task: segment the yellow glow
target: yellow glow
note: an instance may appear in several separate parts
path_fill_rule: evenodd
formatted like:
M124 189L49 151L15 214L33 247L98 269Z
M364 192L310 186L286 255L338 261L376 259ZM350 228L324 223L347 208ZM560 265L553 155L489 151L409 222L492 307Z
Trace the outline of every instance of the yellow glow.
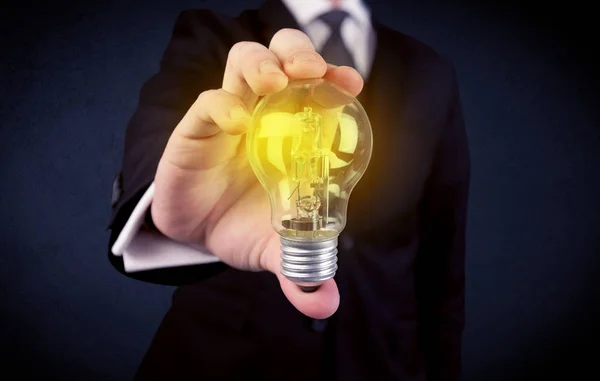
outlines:
M339 120L341 133L341 140L339 148L341 152L352 154L355 152L357 146L358 140L358 127L356 121L352 116L344 114L340 114Z
M300 119L301 112L296 114L281 112L275 112L261 116L260 129L256 138L264 138L267 142L267 155L266 160L272 164L285 174L286 161L283 156L282 152L283 146L283 138L286 137L298 139L302 133L302 123ZM321 137L322 153L329 156L330 168L340 168L348 165L351 162L340 159L331 151L334 135L334 131L336 127L335 123L339 123L341 138L338 150L345 153L352 154L355 152L358 141L358 127L355 119L351 116L337 111L337 120L332 120L331 116L328 118L323 118L327 121L324 125L323 137Z
M272 224L279 233L310 239L336 236L345 227L346 209L350 192L366 168L370 158L372 137L369 122L360 105L354 99L343 94L323 81L307 82L292 85L280 93L268 96L261 100L254 113L252 126L247 135L247 152L250 163L257 177L270 196L272 211ZM341 100L351 103L342 105Z

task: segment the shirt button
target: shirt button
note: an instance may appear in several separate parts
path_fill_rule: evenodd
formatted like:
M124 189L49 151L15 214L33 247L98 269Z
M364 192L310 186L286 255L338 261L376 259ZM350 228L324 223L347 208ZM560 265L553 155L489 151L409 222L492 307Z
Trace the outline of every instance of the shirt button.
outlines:
M328 324L327 319L312 319L311 326L312 330L315 332L324 332Z

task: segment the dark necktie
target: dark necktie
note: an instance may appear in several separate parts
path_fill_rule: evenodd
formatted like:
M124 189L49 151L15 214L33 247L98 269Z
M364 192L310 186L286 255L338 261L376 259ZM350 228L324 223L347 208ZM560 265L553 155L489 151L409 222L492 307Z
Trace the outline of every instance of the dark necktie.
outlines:
M341 36L341 25L348 15L348 13L342 10L333 10L323 14L319 18L329 26L331 33L329 38L321 50L320 53L326 62L340 66L348 66L355 67L354 59L347 48Z

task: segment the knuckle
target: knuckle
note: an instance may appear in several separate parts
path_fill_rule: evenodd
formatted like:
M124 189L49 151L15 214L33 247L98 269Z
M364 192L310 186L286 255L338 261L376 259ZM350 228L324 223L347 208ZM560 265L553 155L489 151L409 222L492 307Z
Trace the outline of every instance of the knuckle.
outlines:
M246 41L238 41L240 42L236 42L231 48L229 54L230 56L236 53L237 53L245 47L250 42Z
M201 105L206 103L209 99L213 98L216 91L217 90L211 89L207 90L206 90L200 93L197 99L197 103Z
M241 41L234 44L231 48L228 55L228 61L238 58L248 51L253 50L257 50L264 47L260 44L256 42L248 41Z
M281 29L275 33L274 38L277 37L279 38L284 37L288 37L293 36L291 37L307 38L308 40L308 36L303 32L297 29L289 28L285 28Z
M210 120L215 108L219 105L220 90L211 89L203 92L199 95L197 100L192 107L191 110L198 120L206 121Z
M198 98L198 102L202 104L211 103L213 103L224 99L228 97L229 93L228 93L222 89L211 89L203 91Z
M299 42L312 44L309 37L303 32L299 30L290 28L283 28L276 32L272 37L270 45L271 47L275 44L284 43L289 44L289 42Z
M231 64L233 59L240 54L240 53L244 48L244 46L248 43L245 41L241 41L236 43L230 48L227 59L227 64L229 65Z

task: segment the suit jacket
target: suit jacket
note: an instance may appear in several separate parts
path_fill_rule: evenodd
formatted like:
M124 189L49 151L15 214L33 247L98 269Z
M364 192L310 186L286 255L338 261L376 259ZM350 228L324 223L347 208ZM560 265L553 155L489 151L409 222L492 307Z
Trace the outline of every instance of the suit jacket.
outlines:
M461 357L461 339L464 322L465 250L465 229L470 170L470 159L455 70L448 60L417 40L373 21L378 40L372 71L359 98L369 116L373 129L373 154L369 168L353 192L349 205L347 226L340 238L339 269L336 278L342 299L338 312L325 322L312 322L302 316L283 298L273 274L236 271L222 263L131 273L124 272L121 259L109 253L111 263L127 276L149 282L180 286L174 294L172 307L163 322L143 362L138 375L188 376L193 373L208 379L233 379L254 376L258 379L300 379L325 377L329 379L459 380ZM123 191L113 208L110 247L142 194L153 180L157 165L171 132L201 91L220 87L228 51L237 41L252 40L267 45L274 33L283 27L300 28L280 1L267 1L260 9L245 11L234 19L205 10L183 11L177 20L158 72L143 85L138 106L127 128L121 178Z

